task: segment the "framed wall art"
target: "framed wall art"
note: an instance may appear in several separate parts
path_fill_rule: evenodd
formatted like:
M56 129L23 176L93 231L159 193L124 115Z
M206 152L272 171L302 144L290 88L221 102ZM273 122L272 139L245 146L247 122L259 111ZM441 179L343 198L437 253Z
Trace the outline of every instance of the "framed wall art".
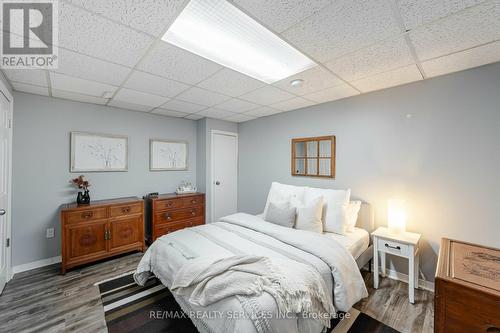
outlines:
M70 172L116 172L128 170L128 137L124 136L105 134L78 132L71 132L70 153Z
M150 139L150 171L179 171L188 169L188 142L184 141L179 141L155 139Z

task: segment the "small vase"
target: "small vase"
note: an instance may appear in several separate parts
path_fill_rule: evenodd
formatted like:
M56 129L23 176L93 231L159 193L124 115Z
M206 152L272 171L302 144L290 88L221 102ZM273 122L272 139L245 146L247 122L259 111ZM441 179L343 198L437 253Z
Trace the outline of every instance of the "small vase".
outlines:
M81 204L90 204L90 198L89 191L87 190L85 190L82 196L82 200Z

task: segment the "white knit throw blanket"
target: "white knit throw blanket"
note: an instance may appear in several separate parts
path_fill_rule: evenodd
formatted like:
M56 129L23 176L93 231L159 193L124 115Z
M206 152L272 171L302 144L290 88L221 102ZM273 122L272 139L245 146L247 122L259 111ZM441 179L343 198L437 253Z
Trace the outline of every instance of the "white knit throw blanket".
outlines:
M322 322L323 326L330 327L330 320L335 311L327 286L318 272L309 266L292 260L272 259L266 257L250 255L238 255L233 257L217 258L201 257L187 261L175 275L171 287L171 291L179 295L188 296L191 303L202 306L207 306L227 297L238 295L253 296L259 295L264 291L272 295L277 303L280 313L309 313Z

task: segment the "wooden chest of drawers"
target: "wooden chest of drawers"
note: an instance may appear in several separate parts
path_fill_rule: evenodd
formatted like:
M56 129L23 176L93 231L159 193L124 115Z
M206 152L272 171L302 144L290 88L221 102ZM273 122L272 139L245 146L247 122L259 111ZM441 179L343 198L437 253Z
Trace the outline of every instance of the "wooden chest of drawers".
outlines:
M179 195L175 194L164 194L154 197L149 197L147 203L149 215L147 229L147 239L151 243L161 236L171 232L193 226L200 225L205 223L205 195L202 193Z
M119 254L137 250L144 251L145 247L144 240L144 201L136 197L96 201L88 205L67 204L61 208L62 260L61 268L63 275L70 268Z
M466 333L483 332L500 332L500 249L491 248L448 239L442 239L435 282L435 321L434 328L435 332L462 332Z

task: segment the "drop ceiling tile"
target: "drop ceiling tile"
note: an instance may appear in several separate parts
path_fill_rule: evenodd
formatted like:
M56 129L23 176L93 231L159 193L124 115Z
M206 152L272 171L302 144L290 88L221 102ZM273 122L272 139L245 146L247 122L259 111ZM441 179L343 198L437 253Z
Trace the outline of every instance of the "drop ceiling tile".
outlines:
M147 35L111 21L97 15L60 1L59 4L59 46L84 54L89 55L112 62L128 66L133 67L145 53L147 49L152 43L154 39Z
M256 117L243 114L237 114L232 116L231 116L224 119L224 120L232 122L236 122L238 123L247 121L252 120L258 118Z
M384 73L379 74L353 82L351 84L363 92L367 92L391 87L401 85L423 79L416 65L411 65L405 67L394 70Z
M399 37L396 39L383 42L355 52L343 57L334 60L325 64L330 69L345 80L349 82L404 66L414 63L413 59L404 37Z
M314 101L318 103L322 103L352 96L360 94L359 92L350 86L346 84L341 85L329 88L313 93L305 95L304 97L310 100Z
M59 48L58 55L58 68L52 70L52 71L80 78L109 84L117 86L121 85L127 76L131 69L127 67L101 60L85 55L74 52L61 48Z
M165 116L176 117L180 118L184 117L188 115L188 113L186 113L175 111L159 108L157 108L153 110L152 113L157 114L163 115Z
M213 106L222 102L229 99L230 97L217 93L195 87L192 87L182 93L176 97L177 99L197 104L208 106Z
M240 98L257 104L264 105L272 104L281 101L293 98L295 96L285 91L280 89L273 86L268 85L241 96Z
M418 57L422 61L456 52L500 39L500 0L496 0L487 2L451 16L432 24L418 28L410 32L409 36L415 47Z
M114 93L117 87L110 85L106 84L82 79L69 76L62 74L50 72L50 78L53 89L61 90L87 95L98 97L102 97L105 92L109 92Z
M6 76L10 81L15 81L20 83L24 83L34 85L43 86L47 87L48 85L46 77L46 73L44 70L34 69L2 69Z
M113 100L132 104L148 106L157 107L167 102L169 98L164 97L125 88L121 88L116 94L113 98Z
M58 98L87 103L98 104L102 105L106 104L108 100L107 99L93 96L66 91L62 90L54 89L52 89L52 96Z
M207 109L197 113L197 115L201 115L205 117L213 118L218 119L223 119L233 115L235 113L224 110L222 110L214 108L210 108L208 109Z
M428 23L435 20L443 18L452 14L485 1L486 0L397 0L396 2L398 6L406 28L409 29L413 29L418 26Z
M296 95L300 96L320 90L345 83L343 81L328 71L319 66L317 66L300 73L299 73L275 83L273 85ZM300 87L291 87L290 82L296 79L301 79L304 81Z
M49 96L48 89L48 87L33 85L22 83L11 81L14 90L16 91L34 94L40 95Z
M242 100L234 98L217 105L215 106L219 109L225 110L238 113L243 112L260 107L260 105L259 105Z
M140 105L116 100L112 100L106 105L110 106L125 109L137 111L147 112L152 110L153 108L152 106Z
M254 90L265 85L265 83L254 79L228 68L223 69L207 79L199 83L197 86L227 95L235 97L239 96L252 90Z
M129 88L162 96L168 97L172 97L176 95L189 88L189 86L185 84L154 75L147 73L139 71L134 71L123 86Z
M149 53L138 66L138 69L167 78L190 84L196 84L212 75L223 67L222 66L180 48L174 46L165 42L161 41Z
M438 58L421 63L426 74L430 77L451 73L500 61L500 42L496 42L482 46L439 58Z
M332 3L332 4L287 30L282 35L294 45L320 62L329 61L367 46L377 41L383 40L401 32L393 15L389 1L371 0L339 0Z
M276 1L262 0L234 0L235 4L242 9L276 32L281 32L310 15L314 14L331 2L330 0L310 0L306 1L300 0Z
M131 27L145 32L158 37L173 22L184 7L186 0L170 0L166 1L150 0L124 0L114 1L92 0L67 0L72 3L79 6Z
M164 109L186 113L189 113L187 114L198 112L202 110L208 108L205 106L191 103L182 101L180 100L173 99L171 100L161 106Z
M274 104L271 105L273 108L284 111L288 111L297 109L313 105L318 103L306 99L301 97L296 97L289 100L284 101Z
M198 120L204 118L206 118L202 115L196 114L192 114L185 117L187 119L194 120Z
M252 116L259 117L267 116L283 112L281 110L277 110L270 107L264 106L262 106L262 107L245 112L244 114Z

